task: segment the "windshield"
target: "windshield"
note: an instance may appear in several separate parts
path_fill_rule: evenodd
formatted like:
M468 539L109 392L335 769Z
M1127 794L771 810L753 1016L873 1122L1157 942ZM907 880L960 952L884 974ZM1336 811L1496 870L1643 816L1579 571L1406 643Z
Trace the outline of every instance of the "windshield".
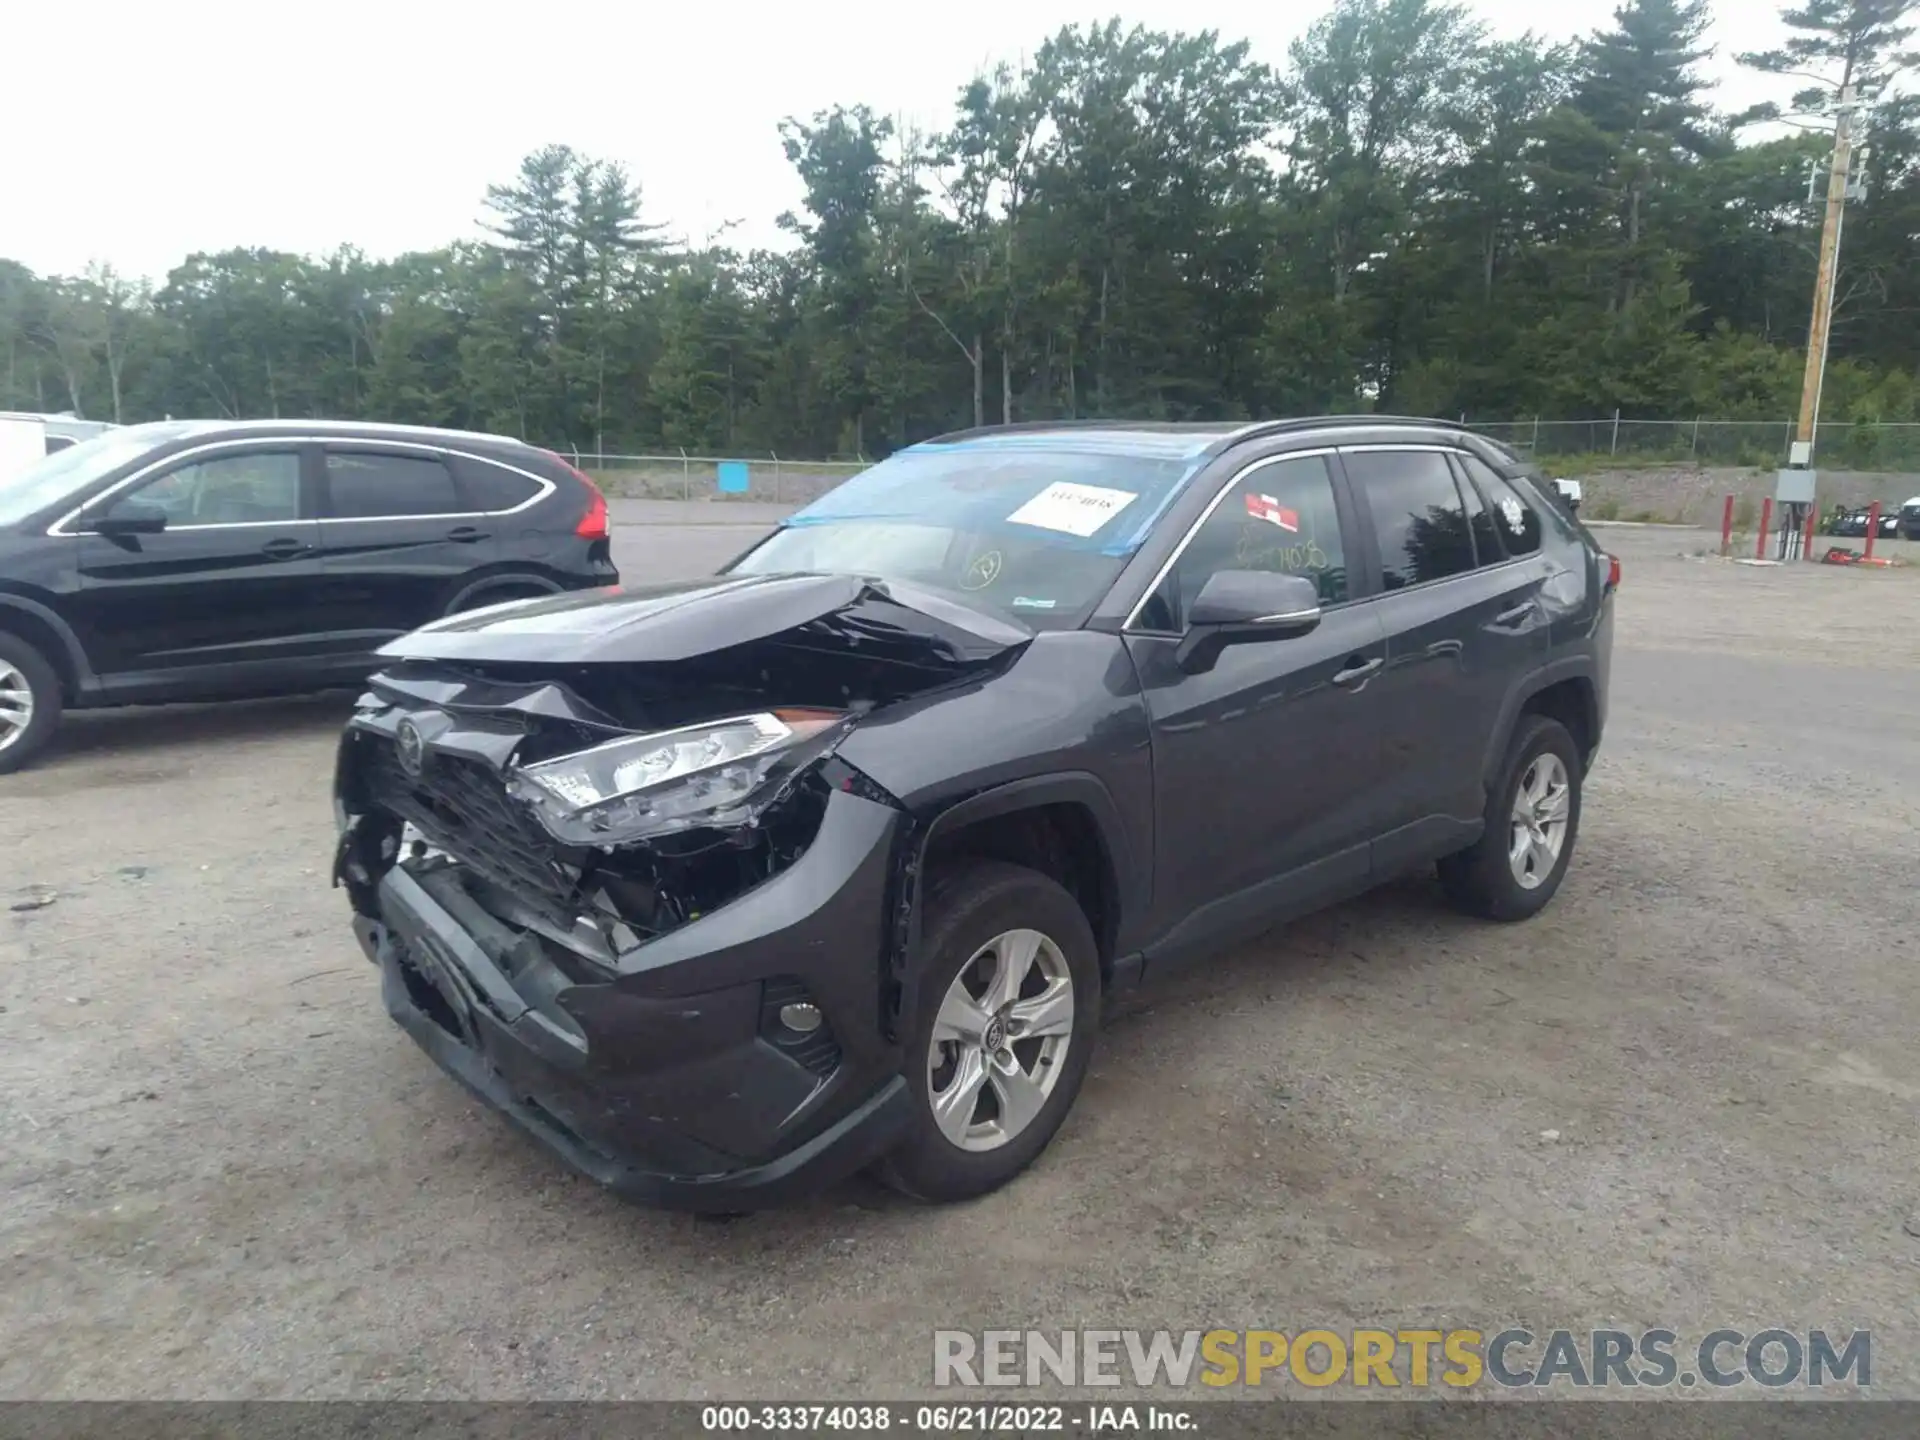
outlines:
M850 479L797 514L732 568L735 574L802 572L850 574L940 588L1038 629L1079 625L1100 600L1161 513L1200 463L1200 456L1122 453L1057 441L998 441L904 451Z
M104 432L96 437L66 447L12 475L0 475L0 525L13 525L77 492L98 479L153 448L157 444L184 432L184 427L161 425L138 426Z

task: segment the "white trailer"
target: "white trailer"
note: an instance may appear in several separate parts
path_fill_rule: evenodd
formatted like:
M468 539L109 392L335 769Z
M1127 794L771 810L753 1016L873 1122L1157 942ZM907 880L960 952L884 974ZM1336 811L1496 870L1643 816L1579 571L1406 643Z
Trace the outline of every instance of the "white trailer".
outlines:
M0 483L51 454L116 427L107 422L80 419L70 414L46 414L0 411Z

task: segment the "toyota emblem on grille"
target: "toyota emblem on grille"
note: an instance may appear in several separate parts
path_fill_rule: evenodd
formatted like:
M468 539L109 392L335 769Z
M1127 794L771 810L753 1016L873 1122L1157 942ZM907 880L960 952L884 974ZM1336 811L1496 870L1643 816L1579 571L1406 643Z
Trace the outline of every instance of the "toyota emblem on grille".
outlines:
M425 760L426 740L412 718L401 721L396 733L395 745L398 759L402 767L409 775L420 775Z

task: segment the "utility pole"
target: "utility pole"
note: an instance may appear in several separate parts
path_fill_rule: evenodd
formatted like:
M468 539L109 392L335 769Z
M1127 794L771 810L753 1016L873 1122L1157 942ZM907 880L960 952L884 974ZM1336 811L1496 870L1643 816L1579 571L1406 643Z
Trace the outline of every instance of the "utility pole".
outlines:
M1835 303L1838 259L1850 182L1854 88L1850 81L1842 86L1838 103L1830 175L1817 271L1800 415L1791 462L1798 467L1811 466L1823 390L1831 323Z
M1817 478L1813 463L1837 285L1838 262L1846 205L1849 198L1855 88L1850 77L1841 84L1837 107L1828 191L1818 262L1799 420L1787 467L1778 473L1775 496L1782 522L1776 551L1780 560L1813 558L1808 540L1814 524Z

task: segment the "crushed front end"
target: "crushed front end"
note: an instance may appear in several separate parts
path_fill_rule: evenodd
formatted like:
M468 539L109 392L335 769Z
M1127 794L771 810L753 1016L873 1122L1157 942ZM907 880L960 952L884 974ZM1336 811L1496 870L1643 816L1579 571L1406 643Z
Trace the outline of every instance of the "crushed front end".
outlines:
M336 775L337 881L351 898L356 936L381 973L387 1011L444 1069L581 1170L629 1197L682 1208L738 1210L774 1203L846 1176L880 1156L898 1133L907 1099L884 1010L906 817L890 797L832 753L851 717L820 711L746 710L705 726L639 727L582 696L586 677L403 661L372 680L340 742ZM641 787L654 801L635 804L633 781L689 768L702 785ZM627 793L608 803L594 787Z

